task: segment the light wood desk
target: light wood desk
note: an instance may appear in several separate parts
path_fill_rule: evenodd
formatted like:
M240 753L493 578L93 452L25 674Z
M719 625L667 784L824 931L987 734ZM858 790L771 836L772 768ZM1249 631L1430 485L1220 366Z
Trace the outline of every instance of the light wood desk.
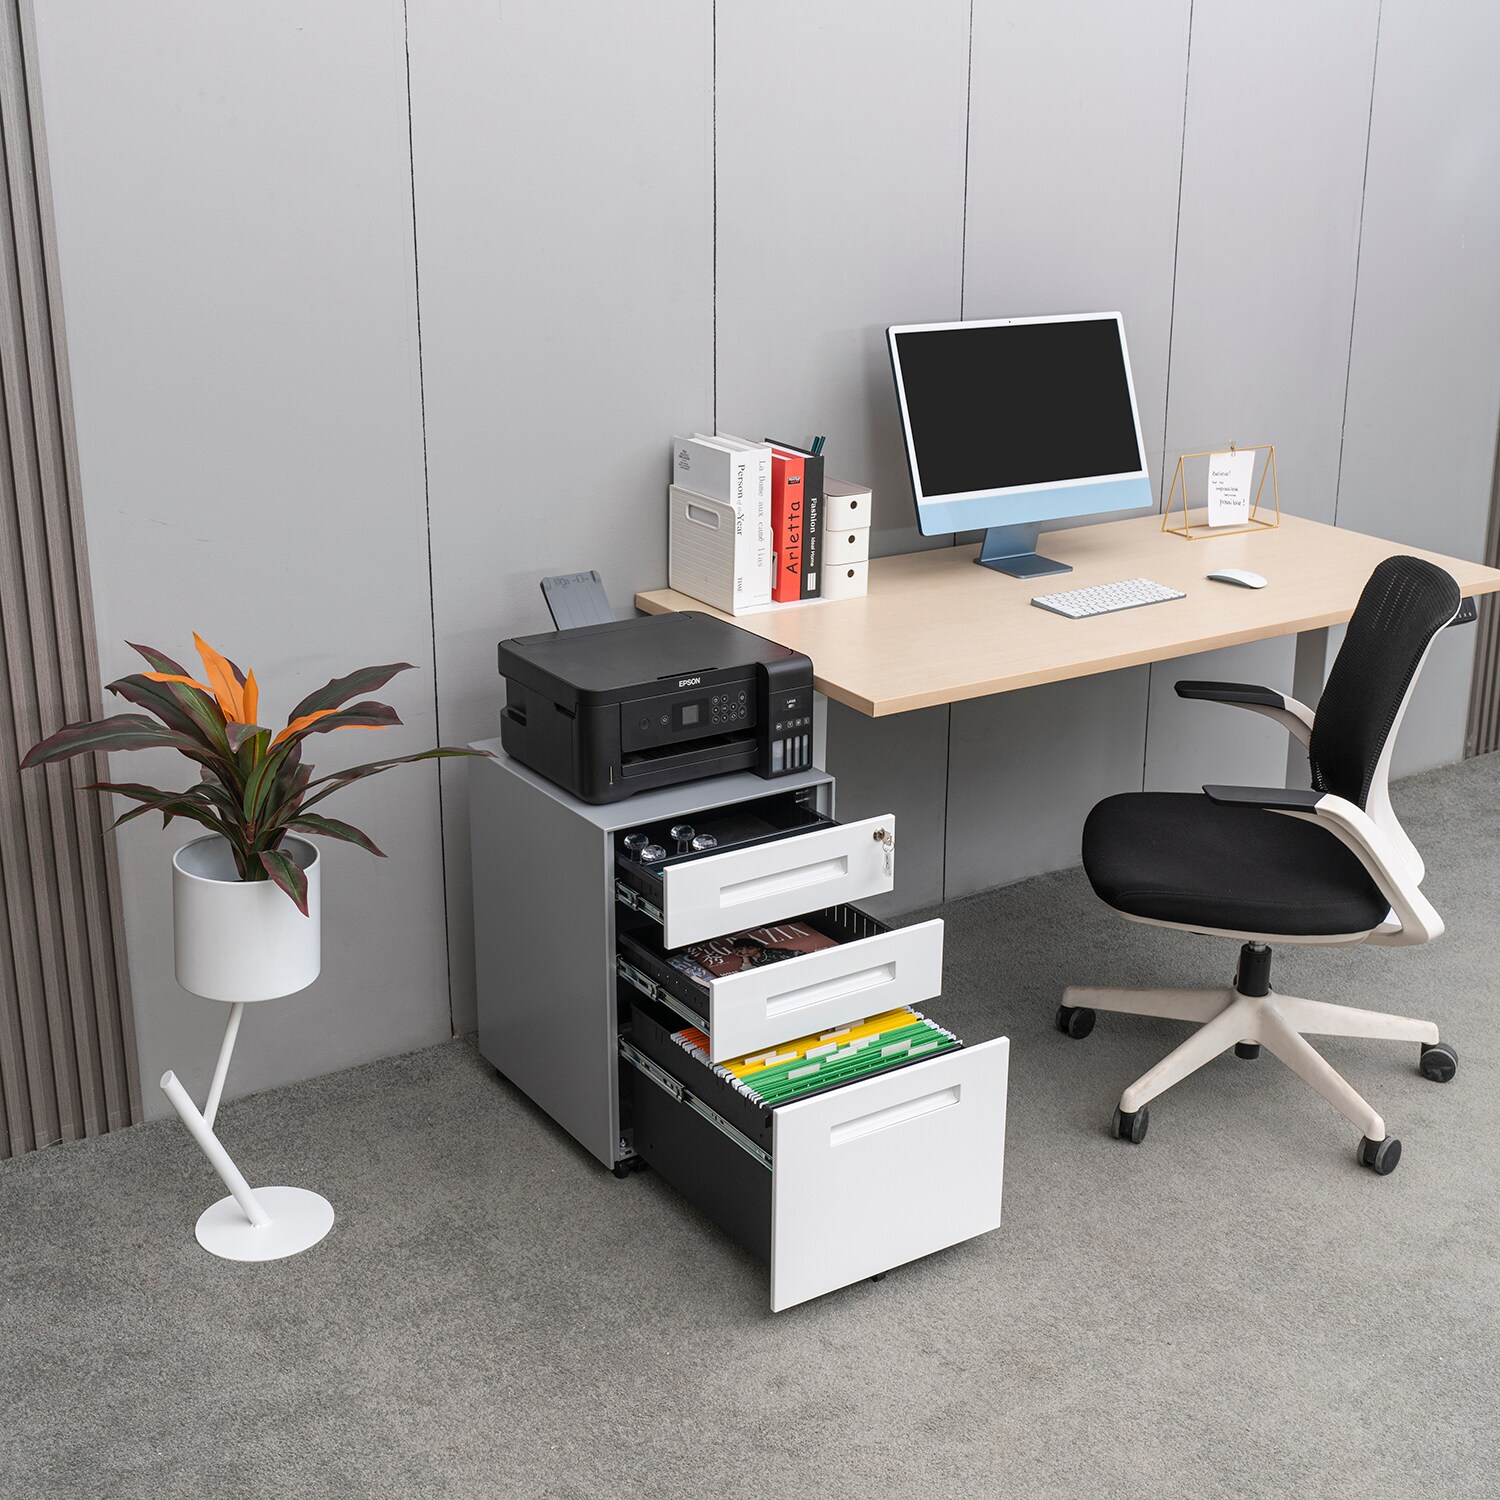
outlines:
M1277 530L1188 540L1162 531L1159 515L1045 533L1044 554L1073 565L1073 573L1020 581L972 564L978 546L947 547L871 561L867 598L779 607L730 617L671 589L639 593L636 606L650 615L692 609L715 615L810 656L819 692L868 716L879 717L1296 633L1317 650L1299 653L1299 680L1305 654L1322 660L1326 628L1348 621L1369 574L1380 560L1399 553L1424 557L1449 571L1468 596L1500 591L1500 570L1287 515ZM1031 596L1138 577L1183 590L1188 598L1074 621L1031 606ZM1227 566L1246 567L1268 578L1265 589L1253 590L1207 581L1206 573Z

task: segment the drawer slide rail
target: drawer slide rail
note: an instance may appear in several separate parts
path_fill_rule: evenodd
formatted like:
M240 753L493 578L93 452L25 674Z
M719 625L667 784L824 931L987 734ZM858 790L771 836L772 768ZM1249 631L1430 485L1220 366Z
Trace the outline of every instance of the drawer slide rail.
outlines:
M615 882L615 892L617 901L629 909L639 912L658 925L664 925L663 913L660 907L633 889L622 880L617 878Z
M696 1097L668 1072L622 1037L618 1043L623 1057L648 1079L677 1101L688 1106L766 1169L771 1170L772 1157L748 1138L724 1117Z
M661 1004L697 1028L704 1028L705 1018L622 956L616 955L616 970L618 975L648 998Z

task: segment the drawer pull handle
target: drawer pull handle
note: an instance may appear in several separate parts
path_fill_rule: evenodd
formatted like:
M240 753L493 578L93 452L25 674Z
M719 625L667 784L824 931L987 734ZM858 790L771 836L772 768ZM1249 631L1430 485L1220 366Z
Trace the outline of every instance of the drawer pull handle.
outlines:
M896 964L892 962L875 966L785 992L767 1001L766 1013L767 1019L777 1019L790 1013L887 985L895 980Z
M720 890L720 905L727 908L843 878L849 874L848 856L840 857L808 863L796 869L725 885Z
M961 1085L955 1085L918 1098L888 1107L830 1127L830 1146L838 1146L880 1131L958 1104L961 1096Z

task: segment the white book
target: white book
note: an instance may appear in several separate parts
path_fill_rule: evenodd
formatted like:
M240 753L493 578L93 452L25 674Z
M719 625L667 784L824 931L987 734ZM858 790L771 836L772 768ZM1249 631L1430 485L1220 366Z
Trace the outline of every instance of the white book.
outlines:
M719 432L713 441L728 446L734 451L748 455L751 462L751 494L754 501L750 517L757 548L764 551L767 587L771 586L774 551L772 516L772 456L769 444L751 442Z
M766 569L763 585L755 583L752 564L753 544L747 533L746 520L733 506L675 484L669 488L669 587L731 614L771 602L771 578Z
M751 540L752 552L746 575L747 586L757 594L771 590L773 562L771 538L769 449L765 451L763 464L759 450L697 432L688 437L679 436L673 439L672 482L707 497L733 506L745 522L744 534Z
M738 505L737 495L743 498L748 470L748 459L717 440L699 434L673 437L671 483L681 485L709 498L725 503Z

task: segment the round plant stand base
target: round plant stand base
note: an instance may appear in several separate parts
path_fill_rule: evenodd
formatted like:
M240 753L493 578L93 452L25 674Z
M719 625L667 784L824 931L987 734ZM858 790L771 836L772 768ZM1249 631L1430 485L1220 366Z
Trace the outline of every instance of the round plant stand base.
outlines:
M219 1257L239 1261L268 1261L295 1255L319 1242L331 1229L335 1216L331 1204L319 1194L295 1187L271 1186L253 1189L255 1198L269 1216L269 1222L258 1226L250 1222L234 1195L227 1196L206 1209L197 1220L195 1235L202 1248Z

